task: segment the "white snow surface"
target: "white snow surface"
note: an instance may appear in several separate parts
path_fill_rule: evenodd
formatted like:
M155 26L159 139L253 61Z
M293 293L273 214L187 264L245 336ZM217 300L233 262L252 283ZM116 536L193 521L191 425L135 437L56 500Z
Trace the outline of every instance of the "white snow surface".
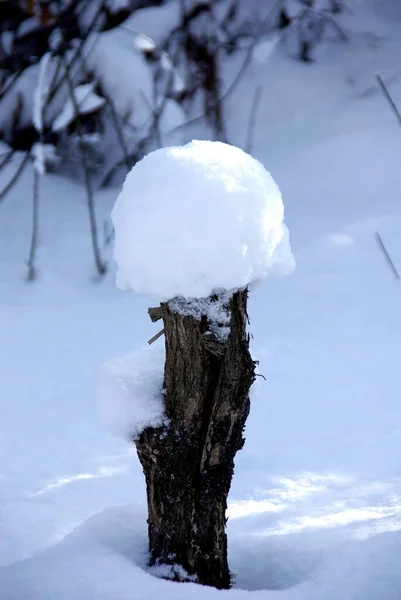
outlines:
M163 343L155 344L124 357L116 359L103 366L99 388L99 404L101 418L107 425L112 433L127 440L131 440L139 435L146 426L156 427L161 426L165 421L163 398L164 360L165 355Z
M251 282L265 277L276 262L275 252L283 239L284 208L279 188L261 163L240 149L220 142L194 141L186 145L155 150L135 165L127 177L112 212L115 234L114 258L118 266L117 287L145 294L161 300L167 300L175 297L196 298L206 297L217 289L243 288ZM284 264L293 263L293 258L288 244L287 251L280 254Z

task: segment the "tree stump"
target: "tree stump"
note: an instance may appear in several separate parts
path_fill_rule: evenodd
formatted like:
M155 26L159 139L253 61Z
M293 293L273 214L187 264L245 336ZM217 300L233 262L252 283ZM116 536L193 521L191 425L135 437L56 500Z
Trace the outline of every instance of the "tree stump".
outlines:
M162 317L164 324L166 352L164 383L164 398L168 424L162 427L145 429L136 441L137 452L145 474L147 490L150 564L180 565L198 583L222 589L230 588L230 575L227 558L226 516L227 498L231 483L236 452L244 446L243 431L250 407L249 390L254 380L254 365L249 350L249 336L246 331L247 319L247 289L233 294L228 303L230 333L225 341L219 340L206 316L197 318L174 311L171 303L164 303L151 313L152 320ZM217 301L217 297L211 297L210 302Z

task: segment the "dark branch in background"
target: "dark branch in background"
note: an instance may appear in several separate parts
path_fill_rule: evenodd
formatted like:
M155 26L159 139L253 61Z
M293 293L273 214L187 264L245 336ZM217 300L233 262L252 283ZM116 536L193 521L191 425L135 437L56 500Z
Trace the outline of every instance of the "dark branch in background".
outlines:
M82 55L84 47L89 37L94 30L100 16L101 16L103 8L103 2L101 2L98 9L93 18L79 45L73 54L69 62L69 66L68 77L72 78L72 68L77 60L82 59ZM62 85L67 79L67 74L66 70L57 83L56 82L59 73L56 68L55 74L51 83L48 101L50 103ZM64 41L63 46L64 49L61 54L63 65L65 62L65 43Z
M185 55L189 75L187 79L194 79L195 83L189 81L189 97L202 89L204 106L203 116L213 129L216 139L224 140L225 134L220 88L219 57L221 46L217 38L218 23L213 10L213 3L205 2L196 5L187 11L184 1L180 5L180 24L171 34L177 36ZM203 14L207 20L206 33L199 33L198 28L193 26L193 21Z
M310 10L310 6L297 17L289 19L283 9L283 5L282 0L277 0L261 20L253 37L252 41L247 50L243 61L233 81L219 99L221 104L230 96L241 81L252 60L253 52L258 42L265 32L265 28L266 24L275 12L280 9L279 15L280 21L277 28L284 31L292 21L298 21L304 17ZM328 23L335 28L339 36L344 42L348 41L348 38L344 31L330 15L322 11L313 10L321 23ZM191 119L187 122L172 129L169 134L175 133L183 130L202 121L206 116L205 111L203 113ZM311 42L307 42L307 47L301 47L300 54L309 52L311 43L316 43L317 39ZM317 28L314 35L319 36L321 29ZM172 35L176 33L179 28L173 30ZM337 8L331 12L339 12ZM183 6L183 1L180 5ZM337 6L338 3L334 2Z
M47 104L47 94L44 98L44 87L48 93L45 83L46 75L47 61L53 57L51 53L43 55L39 64L38 85L37 91L38 95L34 100L39 104L40 113L39 124L34 117L34 125L39 138L36 145L34 154L33 177L33 205L32 226L31 241L28 262L28 272L27 277L28 281L34 281L36 278L36 273L35 260L38 241L39 223L39 194L40 182L46 168L45 163L45 158L43 154L45 116ZM45 56L49 57L45 62Z
M265 25L269 19L279 6L280 6L281 0L278 0L262 19L255 34L251 43L246 52L244 60L237 74L232 82L223 95L221 99L222 101L226 99L234 90L237 86L241 80L252 60L253 52L262 35L263 35Z
M75 28L70 25L75 23L74 11L78 8L79 0L73 0L66 8L62 9L60 1L57 19L51 24L41 25L32 31L19 37L14 30L14 55L16 59L13 64L8 65L8 70L15 71L7 86L2 89L0 93L0 100L8 94L20 77L33 63L31 58L36 56L39 63L41 58L49 49L49 39L54 31L61 25L68 26L70 38L75 32ZM16 22L16 27L30 17L27 13L21 12L21 16L20 23ZM82 2L83 10L89 4L90 0L86 0L86 2ZM57 73L50 87L52 88L59 73L56 68Z
M376 74L376 79L390 107L394 113L397 119L399 124L401 125L401 115L396 105L389 92L380 75ZM379 233L377 231L375 235L379 247L381 250L386 261L396 280L400 280L400 276L389 254Z
M115 236L114 228L111 226L107 220L103 220L103 237L104 249L106 249L112 242Z
M164 111L167 101L170 99L171 89L173 83L180 47L176 45L176 51L171 62L171 66L164 91L160 94L162 98L161 102L157 107L156 83L156 79L153 80L154 91L153 96L154 104L153 106L142 90L140 92L143 99L150 111L152 116L152 123L150 129L150 136L139 141L137 148L137 152L132 154L127 154L121 123L133 128L133 125L126 119L117 113L114 106L112 109L114 112L113 119L115 119L115 126L121 136L121 146L124 142L124 161L120 160L116 162L102 179L99 187L104 187L108 185L116 173L125 163L129 170L137 161L145 147L149 137L153 137L158 148L163 147L163 142L160 127L160 119ZM129 34L140 35L135 31L120 25L119 27ZM111 98L106 95L102 89L102 94L105 96L106 100L111 102ZM157 48L158 52L162 52L162 48Z
M160 107L152 106L150 102L142 90L141 91L141 95L144 101L147 105L149 109L152 114L152 120L151 131L156 142L156 146L160 149L163 145L162 140L159 123L161 112Z
M297 31L299 38L299 58L304 62L312 62L310 55L311 45L312 47L312 42L305 38L305 33L303 29L303 23L307 18L310 13L310 9L308 6L296 19L296 23ZM316 28L315 30L315 36L316 34Z
M86 189L87 193L87 199L89 215L92 245L96 267L99 275L103 275L106 271L106 267L101 259L98 241L96 218L93 197L93 191L91 178L88 163L85 144L83 138L83 129L77 100L75 95L74 86L70 71L70 66L65 54L63 54L63 60L65 72L65 77L67 82L75 116L75 120L77 125L77 132L79 140L79 149L80 149Z
M22 173L30 157L30 153L26 152L22 160L14 174L11 179L5 187L0 192L0 201L4 199L5 197L15 184L18 180Z
M343 42L349 42L348 37L343 28L339 26L339 25L335 19L326 15L325 17L328 23L332 25L333 28L337 31L338 35Z
M258 110L260 103L262 92L262 87L260 84L255 90L250 112L245 149L247 153L251 154L253 149L254 133Z
M394 113L397 119L399 124L401 125L401 115L386 86L380 75L376 74L376 79L383 94L386 99L387 100L390 107Z
M171 60L170 70L168 76L163 92L159 94L162 98L160 103L157 107L157 76L155 75L153 82L153 107L143 92L141 90L141 94L149 108L152 114L151 136L152 134L156 141L157 147L160 148L163 146L163 142L160 127L160 119L163 114L167 102L171 96L172 87L174 80L175 70L177 66L179 56L180 46L176 44L175 53ZM161 55L163 49L157 48Z
M102 86L102 95L105 99L110 109L111 114L114 127L118 140L120 144L124 159L125 164L128 171L131 167L131 163L128 151L126 145L124 135L119 118L118 114L115 108L114 102L112 100L111 96L105 92L104 88Z
M6 87L3 88L0 92L0 101L3 99L12 88L22 74L23 74L24 70L20 70L15 73L13 77Z
M28 262L28 273L27 277L28 281L34 281L36 277L35 259L38 239L39 215L39 185L41 177L37 169L34 166L33 173L34 178L33 183L33 209L32 228L31 241Z
M125 165L125 160L120 160L110 168L106 174L102 179L99 184L99 188L103 188L108 186L111 182L116 174L119 170L119 169ZM136 163L138 159L136 155L131 154L129 158L130 158L131 167Z
M4 153L4 157L2 161L0 163L0 170L8 164L11 160L15 151L14 149L10 149L8 152Z
M243 61L236 75L230 85L220 98L220 102L223 103L231 95L242 79L247 69L251 63L254 49L263 34L266 23L281 4L281 0L278 0L262 19L254 36L250 45L247 50ZM205 113L201 114L185 123L174 128L169 132L170 134L178 132L192 125L194 125L202 121L205 117Z
M379 233L377 232L376 231L375 237L379 247L382 252L385 259L396 280L400 280L400 276L399 273L392 260L389 254Z

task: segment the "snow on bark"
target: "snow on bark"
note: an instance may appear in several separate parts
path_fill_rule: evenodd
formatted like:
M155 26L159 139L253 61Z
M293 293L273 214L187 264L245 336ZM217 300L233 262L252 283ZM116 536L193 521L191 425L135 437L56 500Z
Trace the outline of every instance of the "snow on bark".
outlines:
M99 404L100 416L113 434L127 440L136 439L145 427L158 427L166 423L164 412L163 393L164 350L163 346L155 345L121 358L116 359L103 366L99 388Z

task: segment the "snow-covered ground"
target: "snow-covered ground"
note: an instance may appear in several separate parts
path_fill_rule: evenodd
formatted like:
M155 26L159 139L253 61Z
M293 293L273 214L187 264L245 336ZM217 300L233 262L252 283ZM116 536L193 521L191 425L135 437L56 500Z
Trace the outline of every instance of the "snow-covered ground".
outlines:
M253 353L266 380L259 378L253 392L244 448L238 455L230 500L228 530L231 568L237 572L235 590L219 592L189 584L176 584L155 578L146 568L146 510L144 478L133 448L108 433L98 416L97 389L102 363L141 348L157 330L147 317L148 299L115 289L113 265L104 281L94 279L84 190L72 182L49 174L43 178L37 282L25 282L31 219L32 172L27 170L18 187L0 204L0 600L131 600L229 597L289 600L397 600L401 597L401 369L401 287L389 268L374 236L379 232L395 264L401 269L401 169L401 131L374 83L377 70L391 81L390 90L401 106L397 33L384 21L380 26L389 35L374 47L364 47L359 37L347 46L326 47L315 65L303 65L277 53L266 63L254 62L227 104L231 142L244 145L250 104L256 87L263 84L253 154L271 171L282 191L297 267L292 276L268 279L251 290L250 309ZM100 223L109 216L118 189L99 193L96 204ZM9 171L1 174L1 185L11 175ZM228 78L235 65L226 65Z

